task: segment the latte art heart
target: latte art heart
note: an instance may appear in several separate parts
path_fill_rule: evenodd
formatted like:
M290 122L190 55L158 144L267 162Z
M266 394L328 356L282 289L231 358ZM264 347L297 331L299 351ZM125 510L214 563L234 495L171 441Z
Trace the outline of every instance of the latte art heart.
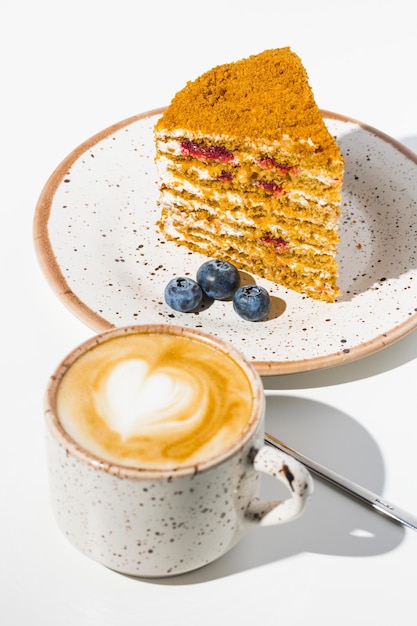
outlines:
M95 394L95 403L98 413L107 423L110 428L121 435L124 439L149 432L167 429L171 430L181 428L188 420L197 420L201 412L201 407L195 402L199 388L195 381L183 371L168 366L151 372L148 363L140 359L130 359L117 364Z

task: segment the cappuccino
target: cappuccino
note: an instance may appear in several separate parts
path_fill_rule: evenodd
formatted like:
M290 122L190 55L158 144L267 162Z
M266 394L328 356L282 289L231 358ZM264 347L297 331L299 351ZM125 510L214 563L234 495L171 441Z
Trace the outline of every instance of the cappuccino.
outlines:
M138 327L126 329L123 334L110 332L64 365L56 394L56 413L63 430L83 449L106 462L147 470L168 470L201 464L225 453L236 445L250 428L254 402L253 381L249 380L247 371L226 348L197 332L173 327Z
M197 330L162 324L116 328L91 338L66 357L51 376L45 400L46 444L52 503L57 522L67 539L84 554L114 570L133 576L171 576L196 569L219 558L234 546L248 527L290 522L303 512L312 490L312 482L306 468L293 458L264 444L265 396L261 379L254 367L232 345ZM288 499L265 501L259 498L260 476L264 472L287 487Z

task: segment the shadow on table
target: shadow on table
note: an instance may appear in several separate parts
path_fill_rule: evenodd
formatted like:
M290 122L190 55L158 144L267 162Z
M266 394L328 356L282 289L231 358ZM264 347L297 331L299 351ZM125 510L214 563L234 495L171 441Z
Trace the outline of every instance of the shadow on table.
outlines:
M152 580L153 584L185 585L195 584L232 575L247 570L292 557L303 552L352 557L376 556L394 550L404 538L404 528L314 476L315 491L306 511L297 521L280 526L250 529L239 544L219 560L197 571L169 579ZM267 398L266 430L297 450L381 496L383 490L385 470L382 455L376 443L365 429L348 415L322 403L296 397L282 395ZM286 496L276 481L270 478L263 479L261 496L268 499L278 499Z

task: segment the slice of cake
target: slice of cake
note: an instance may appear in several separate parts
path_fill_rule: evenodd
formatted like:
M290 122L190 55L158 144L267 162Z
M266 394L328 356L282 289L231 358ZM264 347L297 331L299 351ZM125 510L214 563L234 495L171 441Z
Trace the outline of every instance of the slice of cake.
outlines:
M177 94L155 125L156 157L159 179L161 213L158 226L167 238L207 256L228 260L239 268L316 299L332 302L338 294L336 253L344 163L337 143L326 127L308 82L308 77L299 57L288 48L268 50L237 62L215 67L187 85Z

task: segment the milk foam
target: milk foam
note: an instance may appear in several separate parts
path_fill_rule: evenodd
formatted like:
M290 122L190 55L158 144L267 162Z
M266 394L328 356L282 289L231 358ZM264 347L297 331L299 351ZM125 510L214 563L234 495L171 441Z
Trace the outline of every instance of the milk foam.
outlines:
M172 367L165 367L155 371L151 371L148 363L141 359L130 359L116 365L94 395L97 411L113 430L124 438L158 432L162 435L164 431L190 427L190 421L196 422L201 418L204 401L204 393L198 403L198 393L202 391L194 377L188 376L182 371Z

